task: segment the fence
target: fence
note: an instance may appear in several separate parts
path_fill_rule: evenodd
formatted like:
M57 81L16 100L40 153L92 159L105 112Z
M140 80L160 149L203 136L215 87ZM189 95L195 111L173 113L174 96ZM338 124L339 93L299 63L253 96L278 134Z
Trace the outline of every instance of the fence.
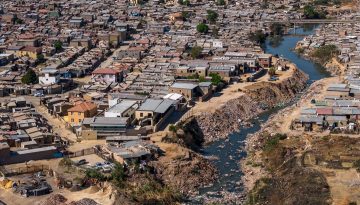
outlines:
M64 157L68 158L72 158L88 155L95 154L95 148L86 148L88 149L79 150L81 151L74 152L70 154L64 155Z
M18 167L19 168L5 169L5 168L1 170L4 176L8 177L9 176L19 175L23 174L32 173L38 172L46 170L47 171L49 170L49 166L47 165L28 165L30 166Z

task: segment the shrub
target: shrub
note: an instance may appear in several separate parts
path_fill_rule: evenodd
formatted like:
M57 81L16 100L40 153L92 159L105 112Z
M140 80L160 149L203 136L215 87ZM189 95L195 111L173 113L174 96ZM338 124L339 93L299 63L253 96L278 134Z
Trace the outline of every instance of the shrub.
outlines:
M22 77L21 82L24 84L34 84L38 82L38 78L35 72L31 69L29 69L26 74Z
M203 33L207 33L209 29L207 25L203 23L199 23L201 24L198 24L196 28L198 32Z

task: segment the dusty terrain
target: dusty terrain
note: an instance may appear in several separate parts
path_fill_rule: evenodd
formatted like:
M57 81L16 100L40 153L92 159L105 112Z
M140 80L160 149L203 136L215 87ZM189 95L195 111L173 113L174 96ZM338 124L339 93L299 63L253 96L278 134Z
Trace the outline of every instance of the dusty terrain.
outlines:
M360 203L360 191L359 172L354 169L356 160L360 159L360 140L359 136L353 136L331 135L328 132L316 133L289 130L291 121L299 115L301 107L311 106L310 99L321 99L327 86L331 83L337 83L342 81L341 77L332 77L315 82L304 94L300 100L294 105L286 108L270 118L263 126L261 131L254 135L248 138L247 145L248 155L247 159L242 162L242 167L245 174L244 179L245 186L250 192L251 204L257 203L262 204L266 200L271 201L277 204L301 204L296 202L296 198L301 194L311 201L302 201L303 204L348 204L352 202ZM295 171L303 173L303 176L293 182L287 174ZM318 188L324 192L311 191L312 187L308 187L309 184ZM302 191L292 189L301 186L307 191L302 194ZM289 187L282 182L295 183L298 185ZM285 139L279 139L277 133L285 134ZM268 188L268 184L272 184L273 190ZM319 180L311 180L316 175ZM300 185L298 184L306 181L306 185ZM281 201L277 197L288 199ZM295 164L289 162L296 160ZM312 192L318 195L311 195ZM279 194L279 192L286 195Z
M262 81L248 84L235 84L226 89L220 97L211 101L205 102L199 106L197 104L190 112L194 115L197 122L196 125L200 128L202 137L205 143L209 143L218 139L227 137L231 132L238 131L241 126L247 126L245 121L254 117L260 113L270 108L282 105L292 100L294 96L305 88L308 76L298 69L291 65L289 70L283 73L278 72L281 79L275 82ZM223 103L222 98L224 98L228 101ZM268 76L264 78L268 79Z

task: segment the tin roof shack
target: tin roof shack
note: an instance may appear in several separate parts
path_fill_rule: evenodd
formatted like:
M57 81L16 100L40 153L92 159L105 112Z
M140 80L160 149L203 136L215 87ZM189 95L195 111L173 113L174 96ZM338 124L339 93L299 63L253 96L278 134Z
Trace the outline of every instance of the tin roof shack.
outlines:
M91 118L85 118L82 123L81 131L81 135L83 139L89 140L93 140L100 139L110 136L126 135L127 129L129 127L130 123L130 118L126 117L95 117Z
M154 159L155 155L159 153L159 149L156 145L146 141L130 141L125 143L119 144L112 143L108 144L107 145L105 149L115 161L116 161L123 164L130 164L134 162L138 162L141 160L149 161L153 159Z
M104 115L106 117L128 117L132 120L134 117L135 111L139 106L140 105L136 102L138 101L126 100L124 100L109 108L110 109L106 111Z
M212 64L209 69L208 72L209 76L211 74L217 74L221 76L223 78L229 78L233 76L237 76L239 73L239 71L236 65L227 64L223 65L219 64Z
M195 101L200 97L203 95L201 90L198 84L185 82L176 82L170 86L169 91L171 93L175 93L180 94L185 97L186 100L189 101Z
M337 128L342 128L346 127L348 123L348 118L347 120L346 116L327 116L326 118L326 122L327 122L331 130Z
M297 129L302 128L306 131L322 131L323 129L324 119L322 116L310 115L302 115L296 120L295 121L295 128Z
M3 162L5 164L10 164L21 163L26 162L32 160L39 160L56 158L61 157L61 154L60 154L55 146L49 146L45 147L30 149L26 149L13 152L10 153L10 157L5 158Z
M347 84L330 84L326 91L326 95L337 97L337 99L345 99L349 97L349 95L350 89L349 89Z
M135 113L135 119L139 121L139 125L142 126L151 126L153 127L155 131L161 124L165 122L168 117L172 114L174 110L173 101L168 99L147 99L138 109Z

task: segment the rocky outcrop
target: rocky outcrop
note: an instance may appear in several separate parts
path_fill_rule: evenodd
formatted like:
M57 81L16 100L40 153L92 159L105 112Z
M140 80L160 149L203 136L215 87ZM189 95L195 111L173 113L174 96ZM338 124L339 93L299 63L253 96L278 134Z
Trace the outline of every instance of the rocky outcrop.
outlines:
M248 120L256 116L262 112L270 108L287 103L299 92L303 90L307 85L308 76L303 72L301 70L295 69L292 76L277 83L269 82L263 82L254 84L254 86L250 86L246 89L245 94L236 99L230 100L220 108L213 113L204 113L194 117L201 130L202 137L205 143L209 143L218 139L227 137L231 133L240 129L240 127L244 125L244 121Z

